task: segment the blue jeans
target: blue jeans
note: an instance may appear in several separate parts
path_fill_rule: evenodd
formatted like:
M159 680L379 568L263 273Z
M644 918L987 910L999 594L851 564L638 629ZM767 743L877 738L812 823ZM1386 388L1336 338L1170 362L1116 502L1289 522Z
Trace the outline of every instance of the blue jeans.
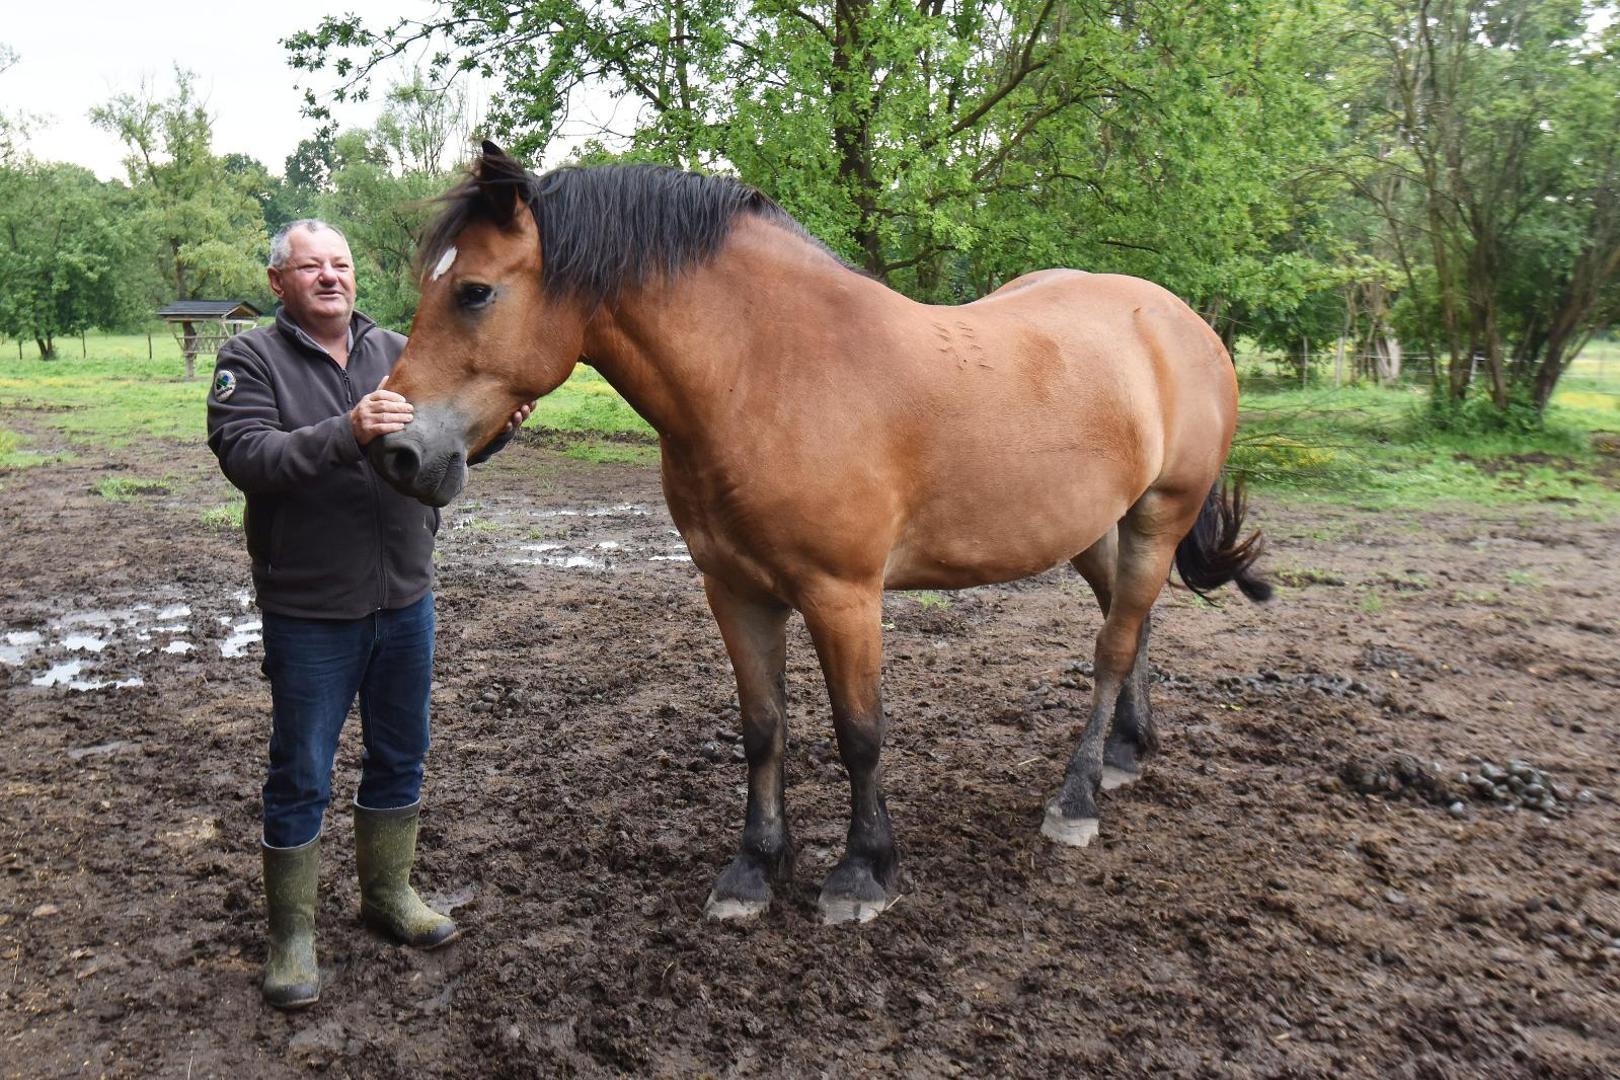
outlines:
M314 619L263 613L264 672L271 684L272 718L268 776L263 789L264 843L274 847L298 847L318 836L331 792L331 775L342 727L358 693L364 746L358 804L375 810L408 806L419 800L424 760L429 747L429 706L435 622L432 593L412 605L351 620Z

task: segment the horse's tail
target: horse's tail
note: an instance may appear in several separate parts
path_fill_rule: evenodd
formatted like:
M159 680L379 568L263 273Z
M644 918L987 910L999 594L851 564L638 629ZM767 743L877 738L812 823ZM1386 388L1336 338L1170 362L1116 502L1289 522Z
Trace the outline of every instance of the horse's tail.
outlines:
M1264 551L1264 537L1259 529L1240 539L1241 530L1247 507L1243 484L1240 478L1231 488L1219 480L1211 489L1193 527L1177 546L1174 563L1184 583L1200 597L1229 582L1235 582L1242 593L1254 602L1266 602L1272 595L1272 586L1252 572L1252 566Z

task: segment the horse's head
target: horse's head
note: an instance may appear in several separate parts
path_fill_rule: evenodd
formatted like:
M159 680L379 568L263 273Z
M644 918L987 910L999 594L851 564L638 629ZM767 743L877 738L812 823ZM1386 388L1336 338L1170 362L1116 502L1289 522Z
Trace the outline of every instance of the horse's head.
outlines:
M542 253L538 226L531 208L535 178L492 143L487 142L469 177L444 197L444 209L426 233L420 252L422 294L406 349L386 384L414 404L414 420L402 430L372 440L367 449L373 466L395 488L434 506L446 505L465 486L467 457L495 439L519 405L550 392L567 378L581 354L585 319L578 303L548 295L542 283Z

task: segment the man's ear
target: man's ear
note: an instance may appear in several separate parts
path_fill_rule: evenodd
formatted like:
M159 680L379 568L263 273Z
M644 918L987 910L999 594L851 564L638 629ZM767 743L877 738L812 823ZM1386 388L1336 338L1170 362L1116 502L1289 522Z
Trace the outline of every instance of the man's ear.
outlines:
M281 275L279 269L272 267L267 267L267 278L269 287L274 295L279 299L284 299L284 289L281 280Z

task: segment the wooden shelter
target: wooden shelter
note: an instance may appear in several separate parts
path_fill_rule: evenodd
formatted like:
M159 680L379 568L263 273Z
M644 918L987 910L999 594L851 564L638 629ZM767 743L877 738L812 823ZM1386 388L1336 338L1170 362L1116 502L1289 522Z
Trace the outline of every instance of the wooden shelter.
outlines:
M222 344L231 337L256 325L262 314L258 308L242 299L225 300L177 300L159 310L156 314L170 325L183 351L187 378L193 377L195 357L201 353L215 354Z

